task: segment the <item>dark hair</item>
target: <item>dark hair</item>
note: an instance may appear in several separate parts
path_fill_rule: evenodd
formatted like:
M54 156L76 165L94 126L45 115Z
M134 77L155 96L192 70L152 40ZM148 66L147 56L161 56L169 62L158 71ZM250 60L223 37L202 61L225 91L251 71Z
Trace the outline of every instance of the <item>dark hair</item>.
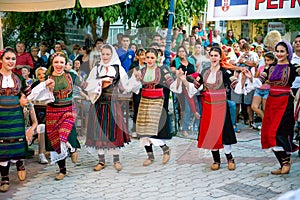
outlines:
M85 50L86 50L87 54L89 54L91 50L86 46L82 46L82 49Z
M242 47L242 49L246 50L247 49L251 49L251 45L250 47L249 43L244 43Z
M286 41L282 40L275 45L275 50L277 51L278 46L283 46L285 48L288 55L287 58L290 63L291 59L292 61L293 49L290 43Z
M181 49L182 47L182 50L183 48L186 54L187 57L188 53L184 46L183 47L182 45L178 47L177 50L176 54L178 57L179 49Z
M16 53L14 49L10 47L6 47L8 48L5 48L1 54L0 59L2 60L4 56L7 52L10 52L16 54Z
M146 52L146 54L150 53L154 53L157 58L158 58L158 51L157 50L153 48L149 48Z
M41 41L40 46L42 45L47 46L47 43L46 42L42 42Z
M132 46L136 46L137 48L137 44L133 43L132 44L131 42L130 47Z
M82 64L82 60L77 58L77 60L76 58L73 62L73 68L75 64L75 61L79 61L80 63L81 64Z
M121 33L119 33L118 32L117 37L119 36L123 36L125 34Z
M25 65L25 66L22 67L22 69L27 69L29 73L30 71L30 67Z
M163 51L161 49L157 49L159 55L162 56L163 56Z
M190 38L194 37L196 39L195 35L189 35L189 39Z
M297 39L295 38L300 38L300 35L298 35L294 38Z
M218 52L221 58L222 58L222 52L221 48L217 46L213 46L213 48L212 46L209 53L210 55L212 51Z
M98 38L95 40L94 47L96 47L97 42L101 42L104 43L104 40L102 38Z
M55 46L58 45L62 48L62 46L60 42L55 42L54 46L53 47L55 50Z
M238 42L239 44L241 40L245 40L247 43L248 41L246 38L242 37L243 38L239 38Z
M153 38L158 37L161 39L162 39L162 36L159 34L155 34L153 37Z
M74 44L73 46L73 50L80 50L80 45L78 44Z
M138 57L139 55L140 57L141 53L146 52L146 50L141 48L139 49L137 49L135 53Z
M23 44L25 47L25 43L23 41L19 41L15 44Z
M277 59L275 55L273 54L275 53L269 52L266 53L262 56L265 57L266 57L272 60L273 60L273 61L272 65L276 65L277 63Z
M130 38L130 36L128 35L122 35L122 39L125 38L131 39Z
M154 42L150 44L149 47L149 48L158 47L158 49L160 45L158 43Z
M107 44L106 44L102 46L102 49L109 49L112 53L113 51L113 50L111 46Z
M229 39L234 39L234 34L233 30L228 30L226 34L226 39L230 41L232 41ZM232 32L232 36L230 38L229 33L230 32Z
M275 46L275 50L276 50L278 46L283 46L286 50L286 51L289 55L290 52L289 51L286 43L282 41L278 42ZM292 51L291 53L293 53Z
M189 44L189 38L185 38L184 40L183 38L182 44L184 42L188 42Z
M198 28L198 26L194 26L193 25L192 30L194 30Z

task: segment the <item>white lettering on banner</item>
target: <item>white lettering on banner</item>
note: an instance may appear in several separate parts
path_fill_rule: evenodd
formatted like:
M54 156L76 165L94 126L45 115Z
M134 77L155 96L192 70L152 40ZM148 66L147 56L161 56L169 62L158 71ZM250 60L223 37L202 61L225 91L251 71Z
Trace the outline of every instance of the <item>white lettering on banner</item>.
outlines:
M241 1L237 0L212 0L208 2L208 21L221 20L231 20L254 19L263 19L284 18L300 18L300 0L245 0Z
M276 0L275 1L273 0L256 0L255 6L255 10L259 10L260 4L267 2L266 5L263 5L268 9L281 9L285 7L283 6L286 6L290 5L290 8L294 8L296 7L296 3L298 2L298 6L300 6L300 0L278 0L280 1ZM285 3L287 4L284 5L285 2L289 2L289 4Z
M249 9L248 14L249 19L253 18L256 19L260 19L281 18L296 18L300 17L300 0L256 0L254 1L248 1L249 5Z

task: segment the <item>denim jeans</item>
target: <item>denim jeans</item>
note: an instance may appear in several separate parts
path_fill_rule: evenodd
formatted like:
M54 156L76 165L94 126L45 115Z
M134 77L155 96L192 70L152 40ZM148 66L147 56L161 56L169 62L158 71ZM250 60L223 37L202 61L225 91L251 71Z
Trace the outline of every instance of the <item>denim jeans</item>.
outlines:
M236 103L234 101L228 100L227 101L229 109L232 122L232 125L237 125L235 124L236 118Z
M196 95L197 100L195 101L197 105L197 110L201 117L199 118L201 119L197 119L195 118L193 126L194 130L195 131L199 131L200 123L202 116L202 104L201 100L202 96L198 95Z
M193 114L191 111L191 110L190 106L186 97L184 99L184 109L183 114L182 125L182 129L183 131L187 131L190 123L190 120Z

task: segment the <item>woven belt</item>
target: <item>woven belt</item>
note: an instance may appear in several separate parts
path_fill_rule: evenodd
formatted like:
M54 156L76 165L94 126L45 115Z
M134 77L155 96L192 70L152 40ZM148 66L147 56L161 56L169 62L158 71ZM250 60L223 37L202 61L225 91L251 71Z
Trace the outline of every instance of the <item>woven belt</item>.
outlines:
M26 139L23 138L20 138L16 139L8 139L0 140L0 143L9 143L22 142Z
M21 106L19 105L7 105L3 106L5 105L0 105L0 108L16 108Z

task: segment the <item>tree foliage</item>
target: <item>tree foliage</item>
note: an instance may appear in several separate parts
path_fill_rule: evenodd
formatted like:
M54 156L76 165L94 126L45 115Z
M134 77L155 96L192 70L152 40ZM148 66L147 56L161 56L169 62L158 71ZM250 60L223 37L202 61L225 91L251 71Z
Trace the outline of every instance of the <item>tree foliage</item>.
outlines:
M167 27L168 19L168 15L170 7L170 0L153 0L149 1L139 0L131 0L129 5L125 6L126 5L121 5L123 23L127 25L130 30L132 22L136 23L136 27L157 27L155 26L163 27ZM176 4L175 9L175 25L177 25L181 22L189 23L190 18L193 16L200 16L202 11L204 10L204 6L207 0L195 0L191 1L183 0L175 0Z
M136 24L139 27L167 27L170 2L170 0L153 0L149 1L141 0L131 0L129 6L122 3L100 8L81 8L80 4L77 2L75 7L71 9L53 11L21 13L15 12L10 12L6 13L3 21L4 27L4 46L14 46L17 41L24 41L27 46L31 46L42 41L47 41L50 45L56 40L65 40L65 35L64 31L67 23L71 20L73 24L83 28L89 25L92 29L93 40L100 36L105 40L108 36L109 25L121 18L125 27L131 29L132 24ZM186 1L188 0L176 0L175 15L175 25L177 25L181 22L189 23L191 16L199 16L204 7L206 1L200 0ZM102 33L96 32L100 30L97 24L99 18L103 19L104 25Z
M89 24L92 30L93 39L95 40L100 35L96 32L99 27L97 27L97 21L100 17L103 21L106 26L107 27L103 27L102 34L100 34L103 39L107 39L109 27L109 24L112 23L116 22L120 16L121 10L120 4L113 5L105 7L97 8L81 8L80 4L78 3L77 3L75 8L71 11L69 16L71 17L73 23L78 25L76 26L81 27L87 27Z
M26 46L38 45L39 41L45 41L51 44L56 40L65 40L65 35L64 28L67 21L67 15L66 17L67 10L61 10L57 11L37 12L26 13L14 12L10 12L6 13L3 22L3 31L4 45L13 47L17 41L21 41L25 42Z

